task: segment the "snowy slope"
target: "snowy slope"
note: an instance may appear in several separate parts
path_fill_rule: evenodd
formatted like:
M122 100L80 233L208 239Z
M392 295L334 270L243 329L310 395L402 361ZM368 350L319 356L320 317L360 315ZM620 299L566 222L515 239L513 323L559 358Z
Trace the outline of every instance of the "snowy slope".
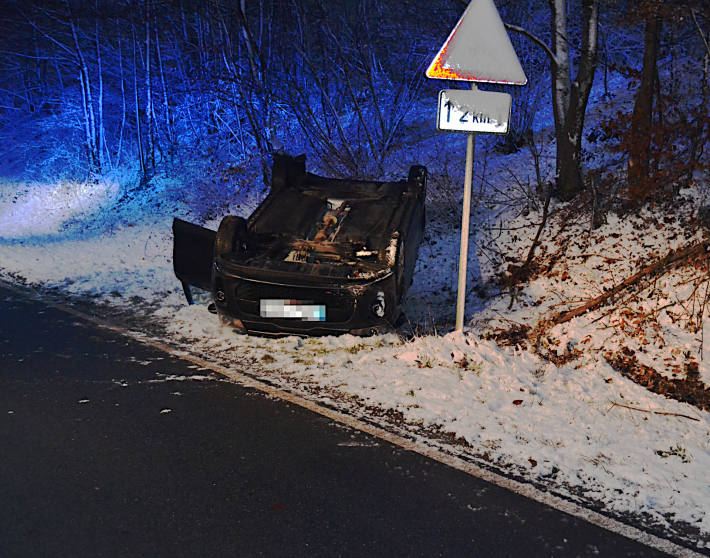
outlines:
M632 219L609 213L606 225L591 232L583 213L575 214L569 206L552 204L554 212L538 253L551 267L516 288L512 306L509 293L495 284L509 263L523 259L540 219L540 208L520 212L531 170L528 153L498 156L479 141L474 190L474 220L469 268L466 333L451 333L454 314L464 142L461 136L429 134L410 147L401 169L391 169L392 176L404 173L409 163L428 164L433 179L427 202L428 226L407 304L408 333L363 339L347 336L303 340L293 337L277 340L238 335L219 326L204 304L186 306L171 267L171 220L174 214L215 228L223 214L248 214L264 192L248 188L234 194L228 207L203 204L184 195L187 185L177 178L158 177L142 192L129 180L95 183L0 183L0 266L3 278L94 300L117 310L135 309L147 323L160 325L167 340L221 364L249 365L254 375L293 391L370 419L428 436L490 466L612 514L633 514L638 522L665 529L700 549L710 544L710 413L653 393L615 371L604 356L625 347L638 355L639 360L669 376L685 373L687 362L694 358L701 380L710 381L708 343L700 343L708 309L700 315L701 330L691 331L680 317L694 268L679 268L660 277L649 289L613 312L608 306L546 331L537 348L528 339L502 346L487 338L513 325L534 327L555 312L597 295L601 284L615 284L651 258L702 236L690 226L704 189L688 191L670 221L664 208L649 209ZM658 318L628 327L642 312ZM549 173L551 150L547 145L543 160ZM646 223L658 222L650 234Z

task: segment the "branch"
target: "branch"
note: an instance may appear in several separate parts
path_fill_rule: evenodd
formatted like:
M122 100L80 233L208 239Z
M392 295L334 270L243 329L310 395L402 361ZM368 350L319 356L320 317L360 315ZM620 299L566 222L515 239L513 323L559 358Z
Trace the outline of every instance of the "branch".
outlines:
M708 54L710 57L710 46L696 18L695 12L691 7L690 11L692 18Z
M643 409L622 404L615 402L613 402L607 411L608 412L615 407L619 407L637 411L646 413L653 414L668 416L674 416L684 418L695 421L700 421L700 419L679 413L659 411Z
M77 54L68 47L45 32L35 23L30 19L26 16L27 23L40 34L63 50L71 55L74 63L79 63L77 56Z
M7 50L1 50L0 54L10 56L30 59L33 60L67 60L64 58L59 58L56 56L39 56L26 54L19 52L15 52Z
M539 38L533 34L529 32L523 28L512 24L504 23L505 28L523 35L529 39L543 49L547 55L553 65L558 65L558 59L547 44Z
M536 36L521 27L515 25L504 23L506 29L516 32L525 36L544 50L548 57L549 57L552 64L557 65L558 61L555 55L546 43ZM469 0L458 0L458 3L465 7L469 6Z
M637 282L645 276L656 272L668 266L684 260L693 256L698 255L707 251L706 243L693 244L674 251L670 251L665 257L645 267L613 288L599 296L576 308L563 312L552 318L552 323L557 325L568 321L598 307L608 299L614 296L627 287Z
M536 247L539 245L539 239L548 219L549 211L549 206L551 198L551 187L549 184L544 187L546 191L542 217L540 222L534 239L530 247L525 261L522 267L521 271L526 270L529 266L533 259Z

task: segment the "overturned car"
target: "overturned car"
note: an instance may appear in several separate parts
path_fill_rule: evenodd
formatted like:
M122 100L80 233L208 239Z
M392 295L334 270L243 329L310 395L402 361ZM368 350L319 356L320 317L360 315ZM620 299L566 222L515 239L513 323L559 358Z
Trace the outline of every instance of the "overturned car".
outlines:
M173 260L175 274L182 283L188 302L192 302L190 285L211 291L216 309L222 321L243 332L276 335L292 334L317 335L347 333L366 335L391 329L401 317L401 303L412 278L425 221L426 167L411 166L407 180L392 182L361 181L324 178L305 171L305 157L278 156L274 158L271 191L248 219L232 216L223 219L217 232L175 218L173 223L174 243Z

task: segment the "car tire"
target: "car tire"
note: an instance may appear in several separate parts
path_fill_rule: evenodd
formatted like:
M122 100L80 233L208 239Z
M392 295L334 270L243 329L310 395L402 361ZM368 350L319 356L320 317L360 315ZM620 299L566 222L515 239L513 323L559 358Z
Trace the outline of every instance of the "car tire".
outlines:
M302 181L305 174L305 164L306 158L303 154L296 157L280 154L274 154L272 170L271 191L275 193L287 187L297 187Z
M426 195L428 172L425 166L419 165L415 165L410 167L408 178L408 182L410 190L417 195L420 200L424 200Z
M222 256L234 253L238 248L242 246L247 236L247 228L245 218L234 216L227 216L222 219L217 232L215 243L215 256Z

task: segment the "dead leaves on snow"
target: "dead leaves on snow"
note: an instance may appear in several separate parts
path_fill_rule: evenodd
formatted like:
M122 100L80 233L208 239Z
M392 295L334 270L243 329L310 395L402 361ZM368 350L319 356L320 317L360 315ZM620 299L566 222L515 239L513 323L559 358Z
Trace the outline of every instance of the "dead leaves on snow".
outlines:
M693 405L702 410L710 411L710 388L707 388L697 375L688 374L683 378L669 378L662 375L652 368L643 364L639 363L634 351L623 346L620 352L613 354L609 352L605 353L604 357L610 365L624 376L653 392L675 400ZM695 362L689 359L689 363Z

